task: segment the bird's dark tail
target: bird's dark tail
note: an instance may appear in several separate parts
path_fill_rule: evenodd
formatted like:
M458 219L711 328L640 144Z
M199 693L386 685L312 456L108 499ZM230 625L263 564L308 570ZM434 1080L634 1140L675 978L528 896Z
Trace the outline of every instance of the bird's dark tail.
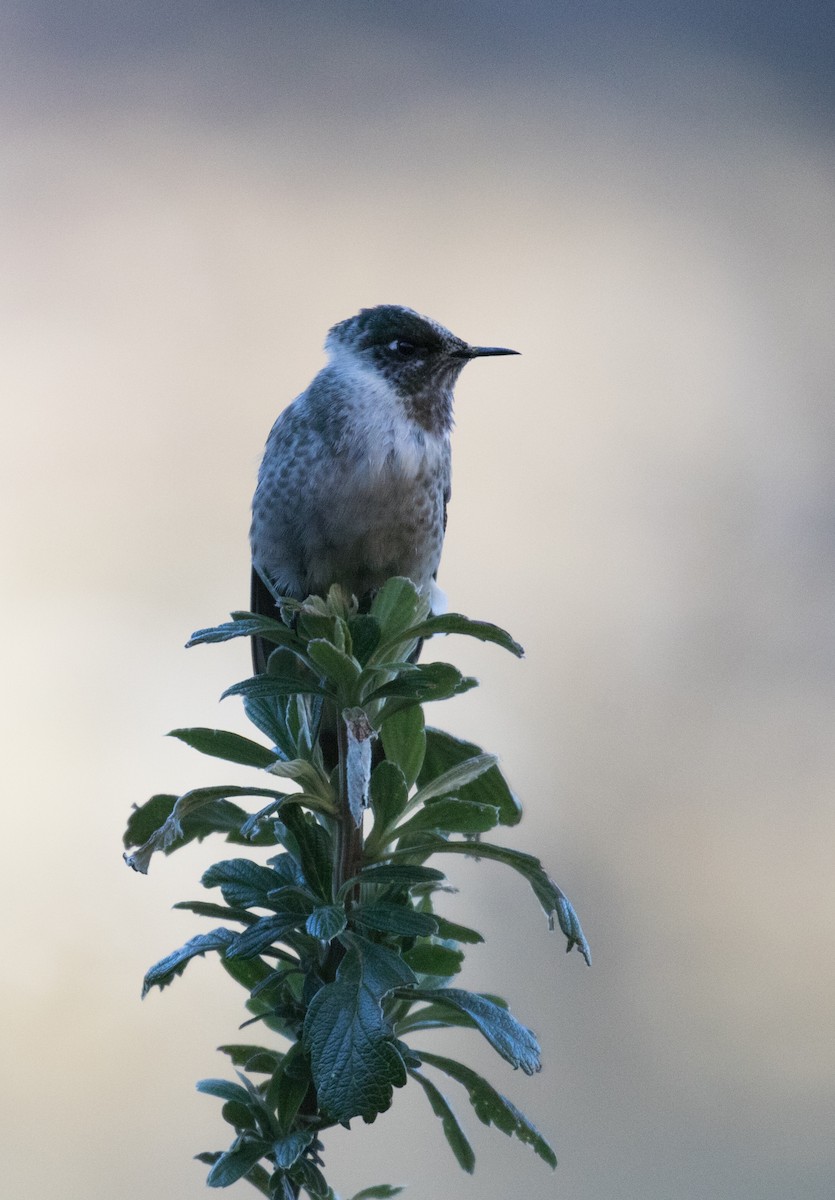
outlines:
M253 565L251 575L250 611L260 616L274 617L278 616L276 601L263 579ZM252 665L254 674L262 674L266 672L268 656L274 647L259 637L252 637L251 642Z

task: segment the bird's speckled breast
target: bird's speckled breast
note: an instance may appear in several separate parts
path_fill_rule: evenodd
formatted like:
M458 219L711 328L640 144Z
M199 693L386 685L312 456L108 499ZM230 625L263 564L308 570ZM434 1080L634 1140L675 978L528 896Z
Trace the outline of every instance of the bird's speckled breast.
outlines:
M400 400L379 374L341 371L335 378L324 373L282 414L271 434L253 505L252 543L255 566L285 595L323 594L333 581L339 581L360 597L394 575L406 575L427 592L440 560L444 529L444 506L449 487L450 448L447 434L431 434L407 416Z

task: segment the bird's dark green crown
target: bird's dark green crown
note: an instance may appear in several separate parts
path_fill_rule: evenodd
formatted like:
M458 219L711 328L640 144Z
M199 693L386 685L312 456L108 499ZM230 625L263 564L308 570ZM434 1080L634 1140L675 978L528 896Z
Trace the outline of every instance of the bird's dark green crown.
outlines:
M365 309L331 327L326 342L326 349L332 353L347 352L361 359L387 379L406 404L410 415L425 428L434 432L448 431L452 424L452 391L456 380L465 363L474 357L517 353L503 348L471 346L438 323L405 306L380 305Z
M327 343L329 347L339 345L359 351L398 353L396 347L399 342L420 352L422 357L443 352L464 351L467 344L439 324L407 307L395 305L380 305L373 308L362 309L359 313L336 324L329 332ZM406 357L401 348L401 357Z

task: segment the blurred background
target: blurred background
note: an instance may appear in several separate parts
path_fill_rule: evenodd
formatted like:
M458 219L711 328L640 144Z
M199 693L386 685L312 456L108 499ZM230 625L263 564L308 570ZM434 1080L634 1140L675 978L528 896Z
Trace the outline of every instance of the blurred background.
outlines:
M510 843L539 854L577 906L595 956L591 971L549 931L527 886L499 866L454 864L447 915L482 928L489 940L470 954L463 986L502 991L543 1042L544 1070L532 1080L516 1075L472 1034L460 1048L552 1138L561 1162L554 1175L526 1148L478 1125L462 1094L447 1089L478 1153L475 1177L461 1175L423 1098L408 1087L375 1125L328 1138L328 1176L343 1194L378 1181L408 1183L411 1199L822 1200L835 1192L833 1033L835 590L835 183L833 29L829 4L479 2L370 0L336 3L3 0L0 10L0 307L4 834L0 1134L5 1195L95 1200L204 1196L205 1169L189 1156L228 1144L217 1102L194 1092L194 1081L229 1070L214 1046L235 1039L244 995L212 961L197 960L169 991L138 1001L144 969L206 925L169 905L199 895L199 873L229 849L217 841L154 862L146 879L123 867L120 840L129 807L155 793L241 778L162 734L190 723L245 729L236 701L216 702L223 687L249 673L243 645L182 650L187 634L248 603L248 506L263 442L276 414L320 368L326 328L367 304L408 303L473 341L515 346L524 356L470 365L458 385L453 497L441 579L453 609L507 626L528 650L524 662L462 640L433 645L483 685L432 713L434 721L497 752L526 809Z

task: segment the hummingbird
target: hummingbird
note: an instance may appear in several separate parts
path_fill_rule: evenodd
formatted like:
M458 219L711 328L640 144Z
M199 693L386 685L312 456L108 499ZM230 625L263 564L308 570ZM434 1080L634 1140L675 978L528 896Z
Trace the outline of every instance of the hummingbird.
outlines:
M451 483L450 435L453 425L453 389L463 367L474 358L518 354L503 347L470 345L435 321L400 305L377 305L333 325L325 341L328 363L276 419L266 444L253 500L251 532L252 570L251 611L272 616L282 596L301 600L312 594L323 595L338 582L363 606L391 576L407 576L429 600L433 612L444 611L436 581L446 527ZM269 649L257 638L252 640L255 673L264 673Z

